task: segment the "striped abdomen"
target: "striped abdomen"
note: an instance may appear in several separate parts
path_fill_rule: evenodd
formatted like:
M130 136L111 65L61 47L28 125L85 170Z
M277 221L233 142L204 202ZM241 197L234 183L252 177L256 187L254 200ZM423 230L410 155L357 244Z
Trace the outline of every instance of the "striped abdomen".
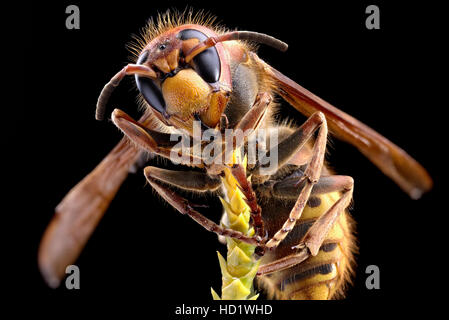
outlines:
M353 220L346 211L337 221L329 233L317 255L309 258L297 266L259 278L259 285L266 289L269 296L278 299L313 300L335 299L343 296L345 286L350 280L354 263L353 256L355 249L355 240L353 234ZM313 222L337 201L340 195L337 191L327 194L311 197L300 219L284 241L272 252L267 252L261 263L271 262L292 253L291 247L298 244ZM261 199L261 204L264 221L270 237L279 229L287 218L295 201L288 199L281 199L273 197L269 199Z

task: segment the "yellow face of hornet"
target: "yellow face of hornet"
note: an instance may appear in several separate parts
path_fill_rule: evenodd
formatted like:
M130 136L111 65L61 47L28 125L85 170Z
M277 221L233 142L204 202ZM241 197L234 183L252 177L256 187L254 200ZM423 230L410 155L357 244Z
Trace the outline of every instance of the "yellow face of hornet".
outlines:
M209 104L211 94L210 86L192 69L183 69L174 76L166 79L162 84L162 94L166 103L166 108L168 115L175 116L183 121L187 121L190 119L192 114L203 113Z

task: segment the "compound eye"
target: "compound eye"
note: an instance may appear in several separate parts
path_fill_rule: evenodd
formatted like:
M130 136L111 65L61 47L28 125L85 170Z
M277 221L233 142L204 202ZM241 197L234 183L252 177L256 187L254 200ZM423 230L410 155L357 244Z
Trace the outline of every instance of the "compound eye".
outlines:
M137 64L142 64L146 62L148 58L149 53L147 49L146 51L143 52L139 57L136 63Z
M214 83L218 81L220 77L221 68L221 64L218 53L215 47L211 47L197 55L192 59L192 65L194 69L203 79L205 81L209 83ZM182 40L186 40L196 38L202 41L206 40L208 37L203 33L197 30L191 29L185 29L178 34L178 38Z
M160 89L152 79L135 75L135 78L138 89L143 96L147 103L157 111L165 115L166 113L166 106ZM145 51L139 58L137 61L137 64L143 64L148 58L148 51Z

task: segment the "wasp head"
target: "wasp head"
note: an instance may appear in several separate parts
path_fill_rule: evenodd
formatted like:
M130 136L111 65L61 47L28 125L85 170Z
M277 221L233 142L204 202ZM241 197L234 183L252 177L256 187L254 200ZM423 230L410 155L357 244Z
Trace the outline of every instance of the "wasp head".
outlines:
M200 120L205 127L216 127L228 101L230 92L230 83L229 78L222 75L230 73L228 64L220 54L220 47L212 46L205 49L198 53L193 51L201 43L211 37L217 36L212 30L198 25L184 25L164 33L154 39L143 49L138 58L136 64L144 66L155 72L150 76L135 74L137 86L145 101L156 111L156 115L166 124L192 132L194 120Z
M236 40L243 40L266 44L284 51L288 48L285 43L270 36L250 31L234 31L218 35L213 29L197 24L185 24L170 29L156 36L145 44L139 54L136 63L128 65L116 74L104 88L97 102L97 119L102 120L105 111L107 100L114 89L126 75L134 75L139 90L146 103L155 110L155 114L161 121L167 125L193 132L193 120L200 120L203 128L214 128L218 126L231 95L232 84L229 55L221 42Z

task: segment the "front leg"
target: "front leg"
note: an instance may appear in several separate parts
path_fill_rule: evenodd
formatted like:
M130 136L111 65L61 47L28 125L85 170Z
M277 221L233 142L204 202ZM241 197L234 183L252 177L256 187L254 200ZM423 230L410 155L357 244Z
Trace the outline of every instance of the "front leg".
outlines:
M256 100L249 110L232 129L231 138L228 142L226 135L224 141L225 142L221 146L221 152L216 157L217 160L226 163L232 156L233 152L242 146L248 138L248 136L262 124L267 114L268 108L272 101L272 96L268 93L264 92L260 92L257 96ZM210 166L209 172L217 174L220 172L213 171L214 166ZM217 169L221 172L222 168L218 165Z
M127 114L119 109L115 109L112 114L112 121L130 140L143 149L157 154L170 160L172 156L172 148L180 142L174 141L170 139L171 135L167 133L163 133L151 130L140 124ZM189 165L202 163L200 159L195 156L190 154L184 164ZM179 150L178 155L181 159L187 155L182 155Z

